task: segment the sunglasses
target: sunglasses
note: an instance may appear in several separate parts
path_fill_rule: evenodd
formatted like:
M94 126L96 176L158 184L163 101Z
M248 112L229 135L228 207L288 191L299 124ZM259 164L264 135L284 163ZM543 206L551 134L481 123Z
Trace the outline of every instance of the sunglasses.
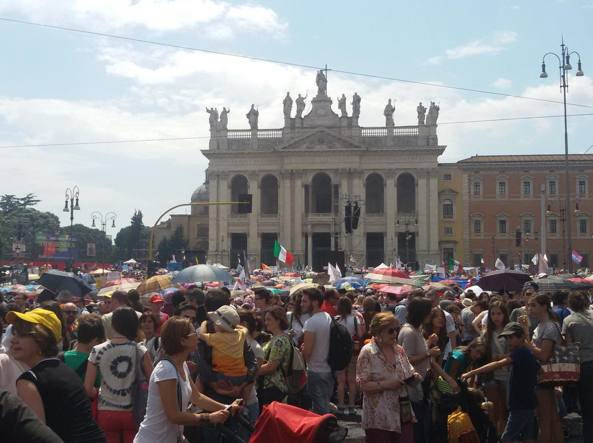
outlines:
M391 335L392 335L397 332L399 332L399 328L388 328L386 332Z

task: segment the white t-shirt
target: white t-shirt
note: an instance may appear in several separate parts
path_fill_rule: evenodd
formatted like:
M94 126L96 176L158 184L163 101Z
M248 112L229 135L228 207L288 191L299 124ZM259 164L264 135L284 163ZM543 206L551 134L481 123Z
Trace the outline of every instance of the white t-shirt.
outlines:
M176 379L181 386L182 402L182 410L185 411L189 405L191 398L191 388L189 371L186 362L182 363L185 375L185 380L178 376L178 373L174 365L165 360L161 360L156 365L151 375L149 382L147 407L145 417L141 424L138 432L134 439L134 443L177 443L177 436L183 434L183 426L174 424L168 420L161 401L158 382L168 380ZM175 397L177 400L177 393Z
M22 373L28 370L27 366L11 357L5 353L0 353L0 391L6 390L12 394L17 396L16 381Z
M353 313L344 318L340 317L336 317L337 322L343 325L348 331L351 337L354 337L358 335L358 332L360 332L361 326L365 321L361 318L360 314L356 313L353 310ZM356 322L354 321L356 316ZM357 332L357 326L359 330Z
M446 331L447 335L456 330L455 321L452 315L448 312L444 310L443 310L445 317ZM452 351L451 341L449 340L447 344L443 353L443 359L446 360Z
M312 354L307 364L307 369L312 372L327 373L332 371L327 361L329 352L330 338L330 331L332 319L330 315L322 311L315 314L304 323L303 332L310 332L315 334L315 339Z
M99 345L94 346L89 356L88 360L96 365L101 375L101 386L99 390L98 405L98 410L127 411L132 411L132 386L136 378L136 364L141 365L146 349L143 345L130 341L123 343L114 343L109 340Z

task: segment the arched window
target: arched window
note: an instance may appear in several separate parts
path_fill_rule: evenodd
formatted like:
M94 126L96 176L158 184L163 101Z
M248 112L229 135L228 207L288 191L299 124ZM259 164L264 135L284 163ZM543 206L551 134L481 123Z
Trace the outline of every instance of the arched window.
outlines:
M443 201L442 206L442 215L444 219L453 219L454 217L454 211L453 204L452 200L448 199L447 199Z
M312 193L313 213L331 213L332 205L332 192L331 179L326 173L318 173L313 177L312 184Z
M415 202L415 197L416 189L414 177L408 173L403 173L398 176L397 181L397 204L398 214L404 214L411 215L415 214L416 207Z
M266 215L278 215L278 180L274 175L268 174L262 178L260 187L261 193L261 206L260 210L261 214Z
M376 173L372 173L366 178L365 185L365 205L367 214L383 214L384 210L384 182L382 176Z
M248 181L246 177L242 175L237 175L232 178L231 183L231 201L240 201L240 197L245 194L248 194ZM237 214L241 213L239 207L241 205L232 205L231 210L232 214Z

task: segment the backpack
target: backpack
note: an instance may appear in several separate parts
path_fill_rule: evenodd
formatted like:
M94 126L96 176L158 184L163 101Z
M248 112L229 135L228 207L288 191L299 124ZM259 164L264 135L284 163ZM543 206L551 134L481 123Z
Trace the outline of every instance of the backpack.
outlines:
M447 423L448 439L449 443L479 443L480 441L479 437L468 413L463 411L459 408L450 414L447 419Z
M304 389L307 380L306 371L306 365L302 353L294 344L290 339L292 349L288 371L286 375L287 385L288 383L289 394L295 394L300 392Z
M328 357L327 361L332 371L340 371L346 368L350 362L352 358L354 350L354 345L352 337L345 326L339 323L333 318L331 319L330 334L330 340Z

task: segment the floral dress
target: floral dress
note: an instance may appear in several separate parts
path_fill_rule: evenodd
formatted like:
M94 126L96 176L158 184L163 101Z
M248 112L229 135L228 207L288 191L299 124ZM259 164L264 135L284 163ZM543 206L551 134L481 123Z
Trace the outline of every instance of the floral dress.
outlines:
M292 349L292 344L290 338L286 335L279 335L273 337L269 342L264 345L265 360L270 361L278 361L280 362L277 370L270 374L263 376L261 388L268 388L275 387L284 393L288 393L288 385L286 375L289 369L290 357Z
M361 349L357 363L357 382L361 384L367 382L379 381L395 377L403 381L413 376L415 371L410 363L403 347L394 344L395 364L389 363L373 339ZM377 429L401 433L400 398L408 396L406 385L397 390L386 390L371 393L363 391L362 429Z

